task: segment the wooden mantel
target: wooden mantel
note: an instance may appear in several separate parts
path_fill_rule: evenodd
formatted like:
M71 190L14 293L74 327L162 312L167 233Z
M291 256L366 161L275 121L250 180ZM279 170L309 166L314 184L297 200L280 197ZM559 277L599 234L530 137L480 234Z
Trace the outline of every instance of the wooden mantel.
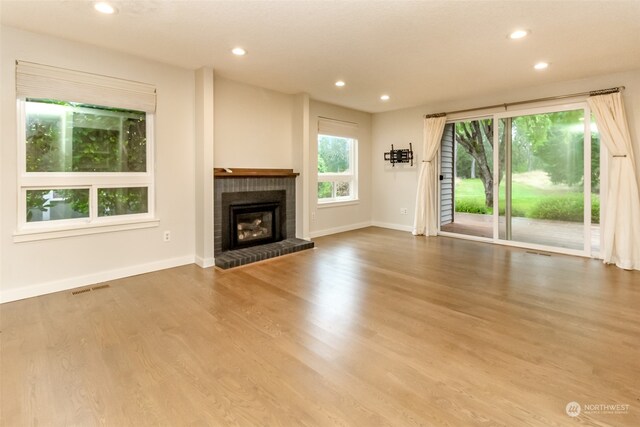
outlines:
M214 168L214 178L229 178L256 177L260 178L269 177L296 177L300 174L293 172L293 169L262 169L240 168L229 168L230 172L229 172L223 168Z

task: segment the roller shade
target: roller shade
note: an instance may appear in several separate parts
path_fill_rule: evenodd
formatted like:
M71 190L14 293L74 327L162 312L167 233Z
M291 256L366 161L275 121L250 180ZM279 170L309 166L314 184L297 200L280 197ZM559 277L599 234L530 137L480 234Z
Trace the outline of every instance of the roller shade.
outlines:
M44 65L23 61L16 61L16 89L18 98L28 98L51 99L141 111L153 113L156 107L156 88L152 85L116 78Z
M318 132L319 134L343 137L358 139L358 124L354 123L324 118L320 118L318 122Z

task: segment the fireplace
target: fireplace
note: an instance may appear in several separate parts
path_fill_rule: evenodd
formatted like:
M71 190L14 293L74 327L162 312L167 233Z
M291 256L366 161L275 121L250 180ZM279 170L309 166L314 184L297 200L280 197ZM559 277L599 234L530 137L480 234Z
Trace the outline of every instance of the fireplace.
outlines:
M233 250L280 241L286 238L286 194L284 190L276 190L272 191L222 193L222 251Z
M279 203L260 203L256 204L248 204L230 205L230 219L229 238L231 250L245 247L274 242L281 240L280 213L281 208Z
M313 242L296 238L296 178L298 174L289 169L248 169L234 168L228 169L216 168L214 172L214 243L215 265L223 269L232 268L313 248Z

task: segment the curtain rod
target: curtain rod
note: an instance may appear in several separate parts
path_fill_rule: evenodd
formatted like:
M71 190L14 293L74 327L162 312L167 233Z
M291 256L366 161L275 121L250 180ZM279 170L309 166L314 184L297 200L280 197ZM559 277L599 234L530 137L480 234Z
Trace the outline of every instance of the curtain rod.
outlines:
M488 109L503 107L506 111L508 107L512 106L546 101L557 100L582 96L593 96L602 95L620 92L626 88L623 86L598 90L571 94L540 98L493 105L461 110L425 115L424 118L430 118L443 117L449 115L467 112L470 112Z

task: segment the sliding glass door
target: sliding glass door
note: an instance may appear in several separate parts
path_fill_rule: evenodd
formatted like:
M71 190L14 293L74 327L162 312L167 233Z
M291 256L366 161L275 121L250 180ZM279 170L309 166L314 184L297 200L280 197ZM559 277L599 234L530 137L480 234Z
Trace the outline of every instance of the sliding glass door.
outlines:
M441 197L441 231L484 238L493 238L493 187L494 172L493 159L493 119L486 118L455 122L446 125L442 139L440 163L441 175L440 191Z
M543 250L547 249L589 256L599 251L599 227L600 147L598 135L585 104L575 104L567 106L496 114L489 118L456 122L447 126L448 136L443 137L443 149L441 156L441 186L446 185L446 176L451 176L451 203L446 207L441 200L441 213L448 209L451 214L449 222L445 223L445 216L441 215L441 232L455 234ZM446 169L447 153L444 148L447 144L450 148L453 168L449 174ZM487 160L478 154L489 155ZM466 166L465 159L471 164Z

